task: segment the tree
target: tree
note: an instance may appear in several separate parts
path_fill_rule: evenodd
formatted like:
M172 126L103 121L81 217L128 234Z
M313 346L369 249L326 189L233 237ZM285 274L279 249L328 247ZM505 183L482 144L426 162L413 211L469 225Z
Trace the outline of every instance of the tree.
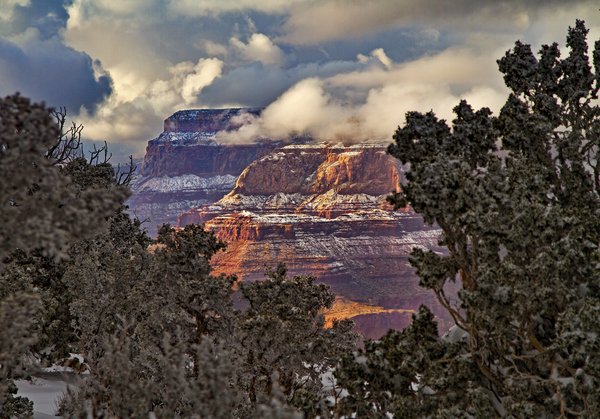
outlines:
M236 363L234 357L220 343L231 339L234 312L231 298L234 276L212 276L209 261L213 254L225 246L202 226L192 225L178 231L167 225L161 227L155 244L149 249L147 236L140 234L140 226L123 214L124 218L114 217L110 228L106 233L81 242L74 249L72 261L64 280L73 294L71 309L82 352L91 371L79 391L68 395L61 403L61 413L67 417L90 417L99 418L109 416L147 418L150 411L156 418L184 417L213 418L230 418L237 402L237 391L233 386Z
M88 236L97 231L102 219L111 215L129 195L128 189L115 187L108 191L101 188L81 188L73 178L76 172L67 170L71 176L65 176L61 166L57 164L52 154L47 155L49 149L61 141L61 133L49 110L42 104L31 104L29 100L16 94L0 101L0 178L4 180L0 184L0 217L3 221L0 225L0 264L8 253L17 248L27 252L36 248L42 249L44 255L59 259L66 257L65 251L70 242ZM77 169L81 170L82 165L78 164Z
M22 372L29 364L23 356L24 352L35 342L35 336L32 336L28 329L32 321L32 317L40 307L40 300L36 296L25 293L19 293L0 300L0 418L7 419L14 417L23 418L31 417L33 410L32 403L25 398L13 396L17 390L12 378Z
M249 303L239 317L236 340L239 344L238 351L242 361L239 386L247 393L251 407L256 403L261 393L270 396L274 385L279 385L288 402L303 409L308 417L315 417L323 393L322 375L337 365L341 355L355 347L358 335L350 331L355 324L350 320L334 321L332 327L326 329L322 310L331 307L335 299L335 295L327 284L314 284L317 278L313 276L296 276L288 278L286 264L280 263L275 270L267 269L266 280L239 284L241 299ZM272 379L275 373L278 379L276 383Z
M354 354L337 373L354 389L344 403L376 404L401 417L491 417L529 418L552 417L595 417L600 407L600 316L600 154L600 109L597 102L600 85L600 40L595 43L592 68L587 53L587 28L579 19L567 35L568 56L562 60L556 43L542 47L537 58L529 46L519 42L497 62L511 93L497 118L486 107L476 112L463 100L454 110L456 116L451 127L431 113L408 112L405 125L396 131L389 153L411 167L403 191L389 198L397 209L409 204L430 224L437 224L443 232L439 243L447 248L447 255L414 249L410 261L420 279L420 285L433 291L457 324L451 334L439 340L427 334L427 343L414 346L416 336L410 329L366 346L366 354ZM380 385L369 374L379 367L402 385L374 402L370 401L351 371L360 370L370 390ZM457 302L446 294L444 287L449 280L461 282ZM382 367L380 359L394 353L394 362ZM414 320L412 328L424 320L422 314ZM404 348L415 347L411 354Z
M157 245L149 273L136 289L135 300L139 302L144 320L144 325L140 324L139 334L151 338L162 340L162 331L174 334L180 328L190 343L201 344L205 335L219 336L223 339L231 333L231 322L233 314L232 288L236 279L235 275L224 275L214 276L210 274L212 270L210 260L215 253L226 247L225 243L214 236L211 232L205 231L203 225L189 225L177 232L167 224L158 228Z
M59 262L67 257L67 248L75 241L95 234L104 226L107 220L129 195L128 188L118 182L128 177L117 175L117 183L112 180L115 176L112 166L98 160L100 149L87 161L79 154L81 128L63 133L65 111L57 113L41 104L34 104L17 94L0 100L0 220L0 312L3 321L0 329L0 417L31 417L33 406L25 399L12 397L17 390L12 381L20 372L23 352L29 349L41 336L40 345L62 342L68 325L68 295L58 280L64 271ZM94 182L82 183L91 176Z
M297 418L301 408L314 418L317 406L325 396L319 375L336 365L341 354L354 346L357 335L350 332L352 321L336 322L332 328L326 330L320 310L333 304L334 295L326 284L313 284L316 278L299 276L288 280L284 264L268 272L268 280L239 284L241 298L249 303L243 311L234 311L232 298L235 276L211 276L210 258L226 245L200 225L189 225L180 231L165 225L160 228L156 244L150 250L135 244L131 252L116 252L113 240L87 240L85 248L79 247L65 278L74 296L71 306L85 359L90 367L90 374L80 392L71 394L64 400L61 410L68 418L91 413L94 418L109 414L146 418L151 411L156 417L216 417L258 418L284 414ZM209 405L204 394L220 395L221 399Z

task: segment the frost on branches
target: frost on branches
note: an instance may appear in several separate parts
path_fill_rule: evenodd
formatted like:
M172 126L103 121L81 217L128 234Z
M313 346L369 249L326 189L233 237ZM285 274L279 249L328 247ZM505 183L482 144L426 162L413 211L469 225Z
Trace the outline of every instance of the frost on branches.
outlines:
M600 111L597 100L600 87L600 41L596 41L590 65L584 22L578 20L567 36L568 55L562 59L557 44L543 46L536 57L529 46L518 42L498 63L506 84L512 92L497 118L486 108L476 111L463 100L454 110L456 117L450 126L430 113L408 112L405 125L397 130L388 152L411 167L404 191L389 198L397 209L409 204L431 224L435 223L444 231L440 240L448 255L413 250L411 261L424 288L431 289L454 319L461 339L437 338L432 315L424 306L404 332L391 332L379 341L366 344L365 352L348 356L337 370L339 383L350 391L342 404L346 412L365 412L360 417L385 417L389 412L401 418L556 418L595 417L600 410L600 233ZM460 281L459 301L452 301L443 290L447 281Z

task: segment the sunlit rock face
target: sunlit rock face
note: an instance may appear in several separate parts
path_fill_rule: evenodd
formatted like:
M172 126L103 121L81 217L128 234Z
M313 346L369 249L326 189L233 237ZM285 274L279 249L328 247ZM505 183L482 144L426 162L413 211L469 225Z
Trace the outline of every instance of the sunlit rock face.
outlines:
M164 131L155 139L149 141L143 163L139 171L139 176L132 186L134 194L127 203L130 207L130 211L142 219L150 219L145 225L151 234L155 234L157 225L168 222L175 226L179 214L200 205L215 202L231 191L240 173L255 160L268 154L285 143L281 141L265 141L248 144L219 144L216 140L218 133L235 131L261 113L261 108L239 108L235 109L210 109L179 111L164 121Z
M352 318L366 337L378 338L389 328L402 329L410 323L411 314L422 304L427 304L439 316L442 312L434 296L418 287L418 281L407 261L413 246L437 249L437 228L424 225L420 217L409 208L394 213L384 198L404 181L404 171L397 160L387 155L382 145L358 145L350 146L308 143L308 139L300 138L277 141L266 140L249 144L223 144L219 142L219 133L235 131L261 113L259 108L179 111L165 120L164 132L148 143L145 158L133 187L134 195L127 203L140 219L151 218L146 225L154 236L157 225L167 222L181 226L191 223L204 223L229 244L226 251L214 257L216 272L233 273L243 280L263 279L265 263L273 267L280 261L287 263L291 274L311 274L330 285L341 296L327 314L328 322L337 317ZM439 317L441 331L447 328L449 318Z
M242 280L263 279L265 262L272 267L281 261L286 262L291 274L310 274L331 285L332 289L347 302L343 317L351 317L356 321L358 329L368 337L377 338L389 328L401 329L410 323L410 313L417 310L421 304L427 304L438 316L443 312L433 294L418 287L418 279L409 265L408 258L413 247L437 249L438 229L424 224L420 216L408 208L395 213L385 199L390 192L398 189L405 173L398 161L386 154L383 146L363 145L348 146L321 144L286 145L256 160L241 173L232 191L217 202L200 206L180 215L178 226L203 222L220 238L228 242L228 249L213 258L216 272L235 273ZM447 327L448 318L440 318L442 331Z

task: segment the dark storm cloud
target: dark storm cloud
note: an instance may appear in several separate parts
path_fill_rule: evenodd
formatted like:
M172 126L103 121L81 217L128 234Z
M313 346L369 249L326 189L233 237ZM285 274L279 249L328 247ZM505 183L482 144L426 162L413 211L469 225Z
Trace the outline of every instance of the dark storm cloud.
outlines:
M18 91L23 95L31 98L36 101L45 101L48 105L57 107L64 106L72 113L77 113L82 105L88 112L93 113L98 104L112 93L112 82L109 75L95 76L94 66L100 66L99 62L94 63L86 53L77 51L62 44L59 38L55 37L47 40L34 40L29 42L22 48L11 42L0 38L0 95L4 96Z
M41 39L45 40L57 35L60 29L64 28L69 17L66 7L72 5L72 0L32 0L28 5L15 5L13 9L11 20L7 26L10 28L10 34L19 34L24 32L29 28L34 28L38 29Z
M210 85L203 89L199 97L200 101L210 106L218 107L229 104L238 104L242 106L257 107L266 106L274 101L284 92L299 81L311 77L317 77L326 78L336 75L364 69L366 65L353 61L332 61L324 64L312 63L299 65L293 68L286 69L274 67L266 67L257 62L243 67L235 68L225 75L217 79Z

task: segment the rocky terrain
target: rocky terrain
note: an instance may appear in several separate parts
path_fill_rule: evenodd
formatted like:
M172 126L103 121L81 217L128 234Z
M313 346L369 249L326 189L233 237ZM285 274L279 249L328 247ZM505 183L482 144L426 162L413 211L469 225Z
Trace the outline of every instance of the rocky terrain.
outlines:
M213 258L216 272L235 273L242 280L263 279L265 264L274 266L281 261L286 262L291 274L310 274L329 284L340 297L326 315L329 322L336 317L351 317L366 337L378 338L389 328L401 329L410 323L411 315L422 304L427 304L438 315L442 332L449 325L433 295L418 287L418 280L407 262L412 246L436 249L438 230L425 224L410 208L393 212L385 199L390 192L399 188L404 179L404 169L397 160L385 154L385 145L367 144L346 146L341 144L311 143L305 138L274 141L266 139L250 144L221 144L218 133L234 131L260 114L261 109L208 109L177 112L165 120L163 133L149 142L144 160L133 188L134 194L127 204L139 218L152 220L146 224L151 234L155 234L157 225L167 222L181 226L191 223L203 223L229 244L227 250Z
M213 258L217 272L235 273L243 280L263 279L265 263L274 266L280 261L286 262L291 274L310 274L329 284L350 309L344 316L355 319L359 330L369 337L378 337L390 327L401 328L410 323L410 313L424 303L441 315L442 311L434 296L418 287L418 280L407 262L412 247L436 248L439 230L425 225L420 217L409 208L398 212L393 211L384 198L401 184L404 172L398 161L385 153L385 147L378 145L305 144L283 146L250 164L240 175L232 191L216 203L203 205L181 214L178 224L203 223L229 244L227 250ZM447 326L448 318L440 318L442 330Z
M232 190L239 175L250 163L291 141L262 141L250 144L219 144L216 140L217 133L235 130L260 113L261 108L211 109L180 111L167 118L164 122L164 131L155 139L149 141L143 163L138 173L138 178L132 186L134 195L128 202L131 212L136 214L141 220L148 219L146 225L151 235L155 235L157 225L168 222L175 226L179 214L199 205L215 202Z

